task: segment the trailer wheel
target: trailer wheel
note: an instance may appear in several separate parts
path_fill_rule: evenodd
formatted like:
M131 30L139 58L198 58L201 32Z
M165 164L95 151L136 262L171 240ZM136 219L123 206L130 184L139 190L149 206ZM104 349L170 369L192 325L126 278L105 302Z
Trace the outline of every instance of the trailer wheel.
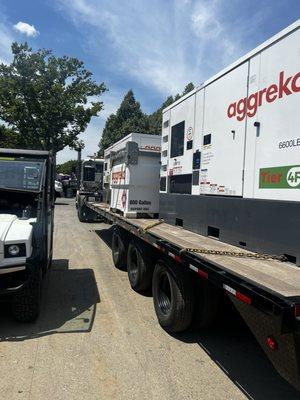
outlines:
M222 295L219 289L215 287L210 283L205 281L197 281L197 292L195 304L194 321L195 327L200 329L204 329L209 327L216 321L218 314L220 303L221 295Z
M114 264L116 268L122 270L126 270L127 262L127 252L126 250L128 246L128 240L129 242L128 236L121 228L117 227L114 230L112 238L112 256Z
M136 240L132 240L128 246L127 259L127 268L129 281L131 286L135 291L139 292L143 292L151 287L153 271L153 257L151 257L150 252L144 244L140 243Z
M39 315L41 302L42 280L42 270L40 267L38 270L31 273L29 278L24 287L21 291L13 296L12 303L12 312L15 319L20 322L34 322Z
M157 317L160 324L164 329L170 332L181 332L188 328L192 320L194 304L194 294L193 285L190 274L175 264L167 263L160 261L156 264L153 276L153 286L152 284L154 306Z

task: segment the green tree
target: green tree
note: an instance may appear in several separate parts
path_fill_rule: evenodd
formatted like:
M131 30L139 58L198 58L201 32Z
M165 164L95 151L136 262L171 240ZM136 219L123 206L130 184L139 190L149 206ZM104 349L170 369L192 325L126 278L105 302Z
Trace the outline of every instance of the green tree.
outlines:
M191 82L189 83L185 86L184 92L183 90L182 95L182 96L186 95L188 93L193 90L194 90L195 87L193 83Z
M148 132L149 125L147 116L141 111L140 103L136 101L132 90L129 90L121 103L119 108L115 114L111 114L108 118L105 125L99 145L100 149L99 153L102 154L104 150L112 144L121 139L127 135L132 132L144 133Z
M69 175L73 172L74 173L76 172L77 164L77 160L70 160L66 162L61 164L57 165L56 169L57 173L61 173L64 174Z
M11 129L8 128L4 125L0 125L0 148L15 148L19 147L22 142L22 136L17 133Z
M13 43L12 48L13 60L10 65L0 64L0 119L5 122L21 139L19 145L26 148L54 150L56 152L67 146L76 147L78 135L85 130L92 117L97 115L103 107L103 103L99 101L89 102L89 96L97 97L101 95L106 89L103 83L98 84L92 80L92 73L86 70L83 63L75 58L53 56L51 51L43 49L33 52L27 43L23 44Z
M148 116L149 126L149 133L154 134L160 135L161 134L162 124L162 113L163 109L167 107L174 102L174 98L170 95L166 100L160 107L160 108L153 113Z
M160 108L153 113L149 115L148 119L149 123L149 133L154 134L161 134L162 124L162 113L163 109L167 107L180 98L194 89L194 84L190 81L185 87L184 91L180 94L176 94L174 98L170 95L166 100L161 106Z

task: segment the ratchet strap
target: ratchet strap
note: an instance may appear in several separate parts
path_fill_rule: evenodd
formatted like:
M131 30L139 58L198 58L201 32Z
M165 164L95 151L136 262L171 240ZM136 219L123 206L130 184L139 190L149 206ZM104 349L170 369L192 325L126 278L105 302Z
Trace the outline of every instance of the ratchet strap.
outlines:
M137 230L141 233L145 233L152 228L161 224L165 222L163 221L165 220L161 219L160 220L153 222L147 225L143 228L140 228Z

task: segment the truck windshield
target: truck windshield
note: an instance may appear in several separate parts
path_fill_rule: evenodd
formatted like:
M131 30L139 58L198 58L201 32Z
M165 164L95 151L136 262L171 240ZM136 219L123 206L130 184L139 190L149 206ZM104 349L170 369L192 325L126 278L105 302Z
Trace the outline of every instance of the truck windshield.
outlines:
M83 181L95 181L95 168L91 166L85 166L83 172Z
M7 189L12 189L32 191L39 191L41 188L43 172L45 167L45 161L41 160L26 160L22 159L2 158L0 156L0 188Z

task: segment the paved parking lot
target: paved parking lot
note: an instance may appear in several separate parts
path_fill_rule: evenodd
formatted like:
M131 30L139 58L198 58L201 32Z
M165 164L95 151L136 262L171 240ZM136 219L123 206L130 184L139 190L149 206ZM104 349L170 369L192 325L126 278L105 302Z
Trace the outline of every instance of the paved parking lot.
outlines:
M103 223L83 224L78 221L73 200L60 199L56 206L53 268L45 283L42 314L35 324L19 324L12 320L7 304L0 304L0 361L1 375L0 400L23 399L45 400L76 399L160 399L242 399L246 398L263 399L296 399L300 397L274 370L245 326L233 314L227 323L222 322L211 331L201 333L193 331L176 336L168 335L157 323L151 297L138 295L129 288L126 272L118 271L113 267L110 248L111 228Z

